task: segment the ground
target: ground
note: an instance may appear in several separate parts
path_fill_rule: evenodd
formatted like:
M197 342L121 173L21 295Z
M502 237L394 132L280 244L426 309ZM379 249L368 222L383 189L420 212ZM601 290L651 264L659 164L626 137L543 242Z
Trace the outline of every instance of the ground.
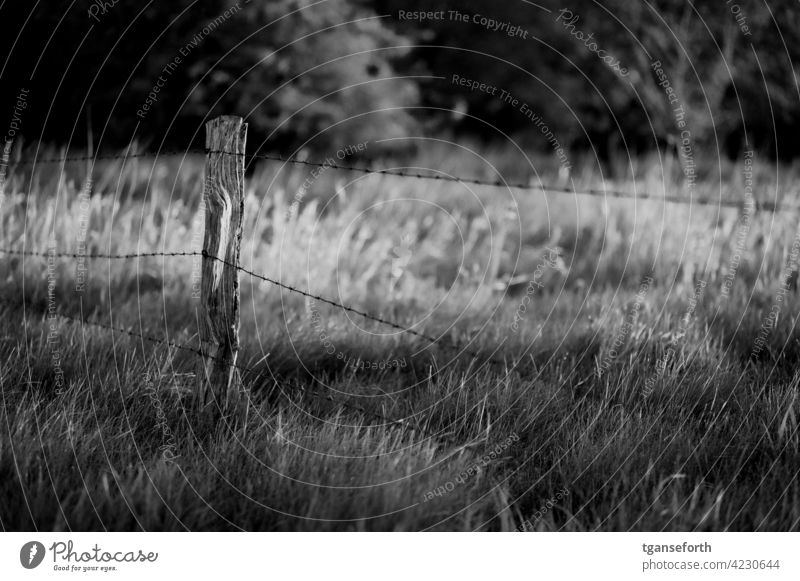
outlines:
M3 255L0 394L0 525L7 530L747 530L797 530L800 525L800 452L796 320L800 310L792 257L798 214L531 191L361 174L263 162L248 170L241 265L254 272L388 320L437 340L424 339L242 274L242 322L238 377L243 397L221 417L193 406L197 341L196 256L82 259L82 255L198 251L204 223L199 211L203 158L97 162L87 189L85 163L11 167L1 211L2 248L40 252L45 256ZM576 160L571 179L577 189L606 187L688 197L673 159L652 157L602 171L590 160ZM429 166L454 174L493 180L497 177L477 153L438 146L411 161L382 161L385 165ZM700 177L694 197L744 200L743 162L714 162L716 171ZM481 152L510 181L527 180L559 180L556 168L532 166L508 150ZM768 163L758 161L754 179L757 199L794 198L797 168L782 168L778 184ZM47 257L48 248L77 257ZM157 342L165 338L190 350Z

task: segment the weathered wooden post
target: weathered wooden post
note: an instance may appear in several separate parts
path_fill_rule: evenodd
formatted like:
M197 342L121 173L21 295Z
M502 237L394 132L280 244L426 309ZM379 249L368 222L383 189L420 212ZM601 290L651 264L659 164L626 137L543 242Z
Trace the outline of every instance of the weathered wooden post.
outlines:
M198 372L197 399L201 407L215 400L220 409L226 408L232 390L239 387L233 385L236 359L239 346L239 284L237 268L240 256L244 194L245 147L247 126L239 116L221 116L206 123L206 146L207 152L204 189L205 213L205 231L203 247L199 325L201 348L203 355Z

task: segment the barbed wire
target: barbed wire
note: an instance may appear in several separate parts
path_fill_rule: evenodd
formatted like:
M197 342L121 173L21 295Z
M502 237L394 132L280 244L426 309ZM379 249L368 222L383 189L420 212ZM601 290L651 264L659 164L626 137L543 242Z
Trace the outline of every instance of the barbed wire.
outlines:
M139 258L162 257L176 257L203 256L200 252L153 252L118 254L88 253L43 252L45 251L26 251L14 249L0 248L0 254L23 256L70 258L97 259L128 259Z
M0 248L0 253L9 255L41 257L123 260L137 258L168 257L202 257L217 261L231 267L252 277L269 283L288 291L335 307L360 316L364 318L424 339L434 344L438 343L439 339L397 323L313 293L308 292L235 264L225 259L208 254L205 250L198 252L156 252L115 254L93 253L86 254L76 253L34 251Z
M135 253L84 253L30 251L4 248L0 248L0 254L46 258L71 258L120 260L124 259L162 257L202 257L217 261L255 278L265 281L291 292L322 302L345 311L353 313L383 325L392 327L424 339L434 344L441 345L441 340L388 320L315 294L310 293L234 264L228 261L204 252L157 252ZM122 333L151 342L165 345L189 352L199 356L218 360L242 371L249 372L255 371L255 368L245 368L203 353L200 349L100 323L95 323L61 314L58 315L62 318L84 324ZM388 423L410 427L424 433L428 433L423 428L408 421L389 418L360 406L338 401L328 395L321 395L309 390L312 396L321 397L335 404L350 408ZM497 360L489 362L506 363ZM451 348L460 348L454 344ZM480 356L477 352L473 356ZM301 385L300 389L306 391Z
M530 191L541 191L562 194L645 200L688 205L692 204L742 208L746 201L726 200L719 198L687 198L671 195L657 195L646 192L633 192L613 189L585 188L580 189L537 182L511 182L499 179L495 180L485 180L477 178L453 176L439 173L433 174L387 169L379 169L289 158L272 154L251 154L253 159L263 159L308 166L369 174L389 175L404 178L409 178L447 182ZM781 211L800 210L800 205L787 204L779 202L753 200L755 209L774 212ZM224 151L206 150L205 153L210 153L234 155L238 154ZM438 170L426 168L419 168L430 172Z
M791 212L800 210L800 205L775 200L759 201L754 199L736 200L696 196L661 195L643 191L629 191L606 188L575 188L545 183L538 181L522 182L499 179L492 180L452 175L429 168L384 169L338 163L329 160L318 161L265 153L248 154L206 149L184 149L153 153L143 152L135 153L69 156L27 160L7 160L8 166L138 159L208 154L242 156L248 166L259 160L370 175L391 176L404 179L426 180L476 186L602 198L626 199L677 204L737 208L745 211L749 203L754 211ZM436 337L401 324L325 297L295 287L203 251L198 252L76 253L0 248L0 253L8 255L62 258L121 260L162 257L201 257L219 262L247 275L285 290L362 317L366 319L422 339L433 345L445 346L508 369L507 362L480 354L444 337ZM262 374L262 369L234 363L205 353L200 349L168 339L56 312L59 318L73 323L117 333L192 354L197 357L219 361L244 373ZM451 443L458 443L452 435L435 433L412 419L395 419L354 403L339 400L328 393L320 393L294 381L295 387L303 394L361 414L385 424L398 427ZM280 393L290 398L287 390L279 389ZM0 298L0 303L9 304L13 303ZM519 372L515 364L510 370Z
M225 259L208 254L205 250L198 252L157 252L108 254L100 253L91 253L87 254L60 252L29 251L4 248L0 248L0 254L40 257L120 260L138 258L167 257L204 257L221 263L247 275L271 284L290 292L309 298L359 316L363 318L423 339L433 345L445 346L455 350L462 350L473 357L486 360L486 362L505 367L507 362L496 358L487 357L477 351L465 348L454 341L450 341L443 337L437 338L404 325L316 294L306 291L233 263Z
M103 161L121 159L149 158L156 159L160 157L170 157L198 153L204 153L203 149L190 149L188 150L168 150L156 153L150 152L87 155L58 157L9 160L7 165L22 165L24 166L31 165L92 161Z
M71 323L118 333L134 338L180 350L205 359L211 359L223 363L244 373L256 373L261 372L260 368L243 366L203 352L201 349L166 339L140 333L133 330L84 319L59 312L52 314L58 318ZM362 406L334 398L329 394L322 394L308 389L298 383L297 387L305 394L318 399L323 399L335 405L358 412L390 425L396 425L418 431L431 437L443 437L430 433L417 424L406 419L399 419L391 418L377 412L369 410ZM19 306L19 301L11 301L0 297L0 303L6 305L14 307Z
M218 150L192 148L183 150L171 150L155 153L137 153L73 156L54 158L9 161L9 165L27 165L119 159L172 157L196 154L221 154L245 157L249 166L255 160L265 160L298 165L375 175L391 176L408 179L427 180L527 191L540 191L547 193L658 202L685 205L695 205L736 208L741 209L751 202L755 211L781 212L800 211L800 203L787 203L775 200L732 200L719 197L692 197L687 198L677 195L659 194L643 191L632 191L604 188L577 188L544 183L540 181L528 182L509 181L501 179L491 180L450 175L445 173L420 173L420 169L426 172L437 172L438 170L427 168L419 168L415 171L396 169L383 169L311 160L264 153L245 154Z

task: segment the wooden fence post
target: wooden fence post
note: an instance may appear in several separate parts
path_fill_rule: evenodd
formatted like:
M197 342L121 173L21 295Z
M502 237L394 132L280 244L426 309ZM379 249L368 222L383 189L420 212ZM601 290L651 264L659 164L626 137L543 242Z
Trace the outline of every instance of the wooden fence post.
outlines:
M214 401L221 410L226 407L233 391L239 388L233 385L236 359L239 346L239 290L238 269L242 232L242 219L244 199L245 146L247 126L239 116L221 116L206 123L206 158L204 192L205 210L205 231L203 247L199 325L201 348L203 355L198 372L197 396L200 407ZM224 259L224 263L213 257Z

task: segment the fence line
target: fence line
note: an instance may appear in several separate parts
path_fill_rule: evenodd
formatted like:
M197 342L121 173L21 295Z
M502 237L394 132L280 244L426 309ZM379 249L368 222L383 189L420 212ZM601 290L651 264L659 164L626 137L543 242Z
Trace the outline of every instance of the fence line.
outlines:
M24 256L46 257L97 259L127 259L138 258L161 257L178 257L201 256L201 252L158 252L136 253L125 254L79 253L75 253L31 251L26 251L4 248L0 248L0 254Z
M55 316L71 323L118 333L134 338L140 339L155 344L162 345L184 351L205 359L214 357L205 353L200 349L166 339L143 334L124 328L75 317L61 313L56 313ZM419 425L406 419L395 419L367 409L362 406L348 402L337 400L328 394L321 394L297 384L297 386L301 392L317 399L323 399L331 403L372 417L387 424L394 425L409 429L415 430L432 438L448 438L444 436L432 434ZM234 368L244 373L259 372L257 367L248 367L237 364L229 364ZM16 308L20 303L0 298L0 303Z
M91 253L87 254L58 252L26 251L4 248L0 248L0 254L23 256L68 258L121 260L139 258L166 257L196 257L201 256L221 263L231 267L254 278L267 282L280 288L323 303L383 325L423 339L434 345L441 345L460 350L461 346L444 338L437 338L384 318L338 302L334 300L306 291L271 278L202 251L198 252L155 252L120 254ZM486 361L498 365L505 366L506 362L500 359L487 357ZM485 357L478 352L466 349L466 353L479 358Z
M254 278L270 283L283 289L321 302L380 324L391 327L424 339L434 345L444 346L456 350L463 348L455 343L447 343L442 340L399 324L321 296L310 293L234 264L229 263L223 259L203 252L157 252L114 254L93 253L85 254L62 252L27 251L4 248L0 248L0 254L20 256L96 259L123 260L138 258L169 257L194 257L201 256L227 265ZM200 349L141 334L128 330L75 318L60 313L59 316L68 320L125 334L155 343L162 344L192 353L203 358L224 362L222 358L205 353ZM322 397L336 404L351 408L391 424L410 426L422 433L428 433L424 429L405 420L395 420L370 411L362 407L337 401L329 396L322 396L310 390L312 397ZM484 359L488 363L507 367L506 361L485 356L476 351L464 348L464 352L476 358ZM227 362L229 366L248 373L256 369L243 367L235 363ZM306 391L301 385L300 390ZM517 371L515 366L512 370Z
M659 202L682 205L698 205L742 209L747 201L704 197L691 198L687 199L676 195L660 195L647 192L633 192L615 189L585 188L581 189L543 183L517 182L509 182L501 179L493 180L484 180L479 178L455 176L443 173L424 173L390 169L383 169L307 160L273 154L256 153L240 155L249 159L248 166L256 160L266 160L311 167L331 169L335 171L355 172L371 175L385 175L408 179L429 180L525 191L538 191L557 194ZM85 156L9 161L8 165L27 165L119 159L172 157L194 154L214 154L239 155L234 153L210 149L191 148L184 150L170 150L159 153L143 153ZM779 212L789 212L800 211L800 205L776 201L766 201L752 200L754 211ZM430 172L440 171L430 168L415 168Z
M145 152L134 153L72 156L68 156L56 158L45 158L41 159L37 158L22 160L8 160L8 166L19 165L29 165L48 164L89 161L122 159L143 158L148 158L157 159L160 157L169 157L194 153L199 153L203 150L168 150L159 153Z
M439 181L529 191L538 191L561 194L655 201L687 205L696 204L738 208L742 208L744 201L704 198L688 199L672 195L658 195L646 192L631 192L622 190L593 188L579 189L540 183L510 182L503 180L483 180L476 178L455 176L444 174L425 174L396 170L381 170L370 168L296 159L267 154L252 154L252 159L264 159L294 164L345 171L358 172L368 174L391 175L397 177ZM754 201L756 209L775 212L800 210L800 205L772 202ZM417 168L429 171L439 171L431 168Z
M231 389L231 370L235 368L248 373L258 370L235 364L238 350L239 302L238 272L286 290L423 339L432 344L456 349L479 359L486 359L483 355L443 336L439 338L387 319L289 285L238 265L243 203L245 163L261 159L291 164L378 175L389 175L406 179L427 180L562 194L658 201L666 203L709 205L745 208L745 202L697 197L687 199L673 195L657 196L651 193L592 188L582 190L538 183L510 183L503 180L486 180L435 173L433 169L411 168L418 170L379 169L284 157L271 154L245 154L244 147L247 126L240 117L220 117L206 124L206 148L164 152L160 154L138 153L68 157L10 161L8 166L116 159L151 158L201 153L206 155L206 174L203 196L221 208L216 212L213 207L206 214L206 234L202 252L158 252L115 254L96 254L31 251L0 248L0 252L8 255L94 259L125 260L136 258L201 256L203 260L203 301L201 305L200 349L128 330L58 314L62 318L73 322L122 333L148 341L193 353L206 363L213 362L215 373L221 368L229 370L227 377L222 378L198 371L198 384L222 385L225 405ZM354 404L338 402L330 395L321 395L298 384L299 391L375 418L388 424L401 426L427 434L427 430L407 420L392 419ZM753 203L755 209L775 212L796 210L800 207L777 202ZM225 266L221 275L210 265L215 261ZM508 368L506 361L488 357L488 361ZM197 399L205 401L205 393L200 388Z
M202 256L229 266L254 278L270 283L283 289L321 302L360 316L364 318L424 339L433 344L438 344L441 340L397 323L341 303L328 298L305 291L258 273L202 251L186 252L156 252L121 254L110 254L94 253L88 254L57 252L51 253L39 251L26 251L4 248L0 248L0 254L23 256L95 259L121 260L139 258L166 257L195 257Z

